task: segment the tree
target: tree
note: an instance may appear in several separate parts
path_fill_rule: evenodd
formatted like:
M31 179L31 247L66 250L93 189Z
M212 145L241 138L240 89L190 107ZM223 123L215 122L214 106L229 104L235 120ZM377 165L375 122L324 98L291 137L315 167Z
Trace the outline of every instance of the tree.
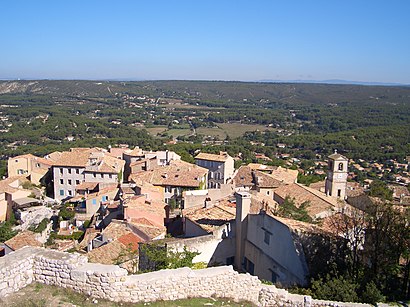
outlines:
M150 242L152 243L140 244L140 250L139 248L140 256L140 269L143 271L155 271L163 269L174 269L182 267L193 267L193 258L200 254L197 252L193 252L188 250L186 246L184 246L183 251L176 251L170 248L168 249L167 245L160 242Z
M374 180L370 185L369 196L376 197L387 200L392 200L393 192L393 191L389 189L386 183L380 180Z
M0 242L4 242L10 239L16 235L18 233L12 229L12 226L10 222L4 222L0 224Z

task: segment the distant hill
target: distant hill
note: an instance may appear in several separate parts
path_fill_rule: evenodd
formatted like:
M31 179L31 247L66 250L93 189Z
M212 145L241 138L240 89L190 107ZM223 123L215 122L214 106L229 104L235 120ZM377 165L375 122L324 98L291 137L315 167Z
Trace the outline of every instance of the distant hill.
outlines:
M134 95L150 95L156 97L163 97L183 99L188 102L203 101L246 102L250 103L264 101L268 103L303 103L315 104L347 102L358 103L365 101L396 103L408 103L410 99L410 86L355 85L341 84L299 83L216 81L110 81L60 80L23 80L21 81L0 81L0 94L34 94L60 96L93 97L114 97L125 94Z

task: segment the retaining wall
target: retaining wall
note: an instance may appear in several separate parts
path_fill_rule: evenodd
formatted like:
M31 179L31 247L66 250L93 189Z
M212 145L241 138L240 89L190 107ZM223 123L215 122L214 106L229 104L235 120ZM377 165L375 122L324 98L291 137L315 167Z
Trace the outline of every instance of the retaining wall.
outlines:
M42 248L26 247L0 258L0 297L4 296L17 291L34 281L46 284L73 289L73 290L93 297L107 299L112 301L135 302L149 302L159 300L171 300L195 297L213 297L229 298L235 300L247 300L259 306L312 306L371 306L363 304L343 303L314 300L309 296L290 294L285 290L270 286L263 285L257 278L248 274L239 274L230 266L215 267L199 270L193 270L186 268L167 270L136 275L127 275L127 271L116 265L108 265L88 263L86 257L75 253L61 252Z

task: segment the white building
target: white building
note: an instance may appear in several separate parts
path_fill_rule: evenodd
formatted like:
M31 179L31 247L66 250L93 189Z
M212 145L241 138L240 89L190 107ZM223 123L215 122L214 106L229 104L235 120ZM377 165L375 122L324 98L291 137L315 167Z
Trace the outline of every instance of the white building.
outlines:
M202 153L198 154L195 158L195 164L209 170L208 175L208 189L216 188L220 188L221 185L228 183L229 180L233 178L234 170L234 159L225 152L220 152L220 154L216 154Z

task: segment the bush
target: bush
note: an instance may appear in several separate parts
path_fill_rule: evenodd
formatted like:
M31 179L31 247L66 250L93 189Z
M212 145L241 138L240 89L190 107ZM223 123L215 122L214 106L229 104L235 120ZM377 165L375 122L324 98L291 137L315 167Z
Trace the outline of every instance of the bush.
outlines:
M67 205L63 205L61 209L60 208L59 216L64 220L72 220L70 219L74 218L75 214L74 210L71 210L71 208L68 208Z
M377 287L374 282L371 282L366 285L366 287L361 296L361 300L364 304L365 303L375 304L379 302L384 302L386 298L383 296L381 292Z
M10 239L16 235L18 233L12 229L12 226L10 222L4 222L0 224L0 242L4 242Z
M36 233L40 233L44 231L46 229L49 222L49 219L45 218L37 225L33 225L28 229Z
M358 302L358 297L356 291L358 287L356 283L344 278L343 276L331 278L328 274L325 280L321 278L312 281L311 288L313 297L317 299L337 301L348 302Z

